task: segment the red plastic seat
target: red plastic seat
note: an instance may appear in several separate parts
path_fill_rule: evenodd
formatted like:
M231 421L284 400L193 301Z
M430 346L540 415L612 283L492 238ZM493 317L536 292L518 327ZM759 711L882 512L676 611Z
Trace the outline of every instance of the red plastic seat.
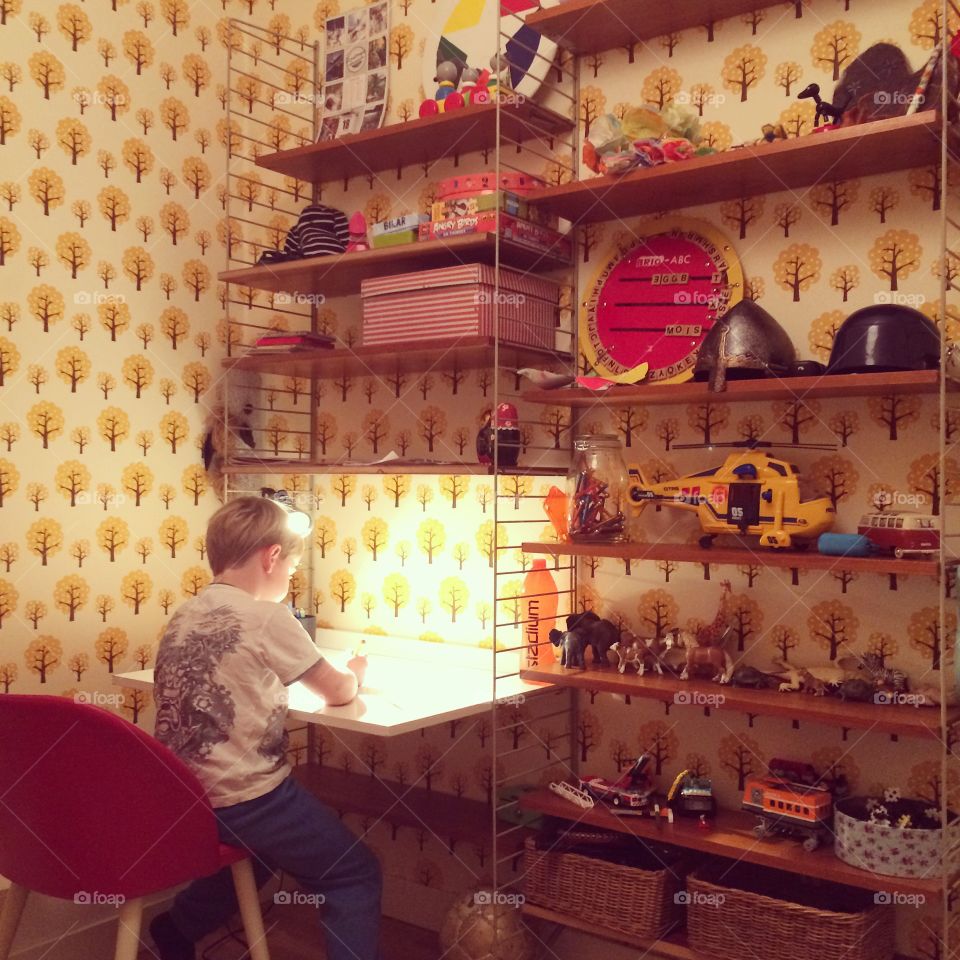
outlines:
M182 760L138 727L109 712L61 697L0 694L0 873L12 882L0 921L0 960L7 960L29 891L78 902L118 903L120 912L115 960L136 960L144 896L231 867L252 960L269 960L252 865L245 850L220 843L212 808L196 776Z

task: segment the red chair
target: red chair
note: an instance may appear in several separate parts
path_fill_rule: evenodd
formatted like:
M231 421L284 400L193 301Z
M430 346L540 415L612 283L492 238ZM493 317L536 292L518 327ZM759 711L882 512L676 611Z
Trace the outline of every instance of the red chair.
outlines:
M59 697L0 694L0 873L12 882L0 921L0 960L7 960L29 891L79 902L102 902L119 904L119 927L114 960L137 960L144 897L230 866L252 960L270 960L252 867L247 851L220 842L212 809L197 778L184 762L138 727L102 709Z

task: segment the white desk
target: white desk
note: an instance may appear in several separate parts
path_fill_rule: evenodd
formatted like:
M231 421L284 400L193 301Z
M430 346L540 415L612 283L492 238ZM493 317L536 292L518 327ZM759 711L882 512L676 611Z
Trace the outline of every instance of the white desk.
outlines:
M321 630L318 634L318 650L335 666L342 669L361 637L367 641L369 664L364 684L355 700L344 706L327 706L322 699L297 682L289 687L289 715L292 719L380 736L392 736L472 715L490 708L493 700L492 651L473 648L459 648L413 640ZM551 685L526 682L512 677L497 681L498 700L529 695ZM153 690L153 670L141 670L112 676L114 684L135 689ZM508 655L497 656L499 675L505 672L503 663Z

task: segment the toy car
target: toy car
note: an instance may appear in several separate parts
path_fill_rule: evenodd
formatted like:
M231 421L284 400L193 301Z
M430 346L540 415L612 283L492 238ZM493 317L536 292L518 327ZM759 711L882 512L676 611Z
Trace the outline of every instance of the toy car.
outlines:
M930 555L940 552L940 518L933 515L891 511L866 514L861 517L858 526L858 534L867 537L877 550L894 553L894 557L901 558L908 555Z
M769 777L749 777L745 783L741 807L758 815L759 821L753 830L757 839L765 839L777 833L802 837L804 850L811 851L817 849L821 841L829 837L833 814L833 798L830 790L818 782L817 774L810 764L774 758L769 765ZM795 776L811 782L793 782L790 778Z
M650 754L644 753L637 760L617 781L611 781L601 777L585 777L580 780L580 787L595 798L619 807L630 809L638 809L647 806L654 791L651 782L644 772L651 758Z

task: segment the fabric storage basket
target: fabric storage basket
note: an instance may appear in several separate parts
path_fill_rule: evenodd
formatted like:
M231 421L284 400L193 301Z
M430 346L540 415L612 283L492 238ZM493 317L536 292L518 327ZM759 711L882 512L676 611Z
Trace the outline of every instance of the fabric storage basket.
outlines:
M523 860L524 895L527 902L576 918L588 921L597 927L643 939L657 939L677 925L683 917L678 895L682 888L685 861L678 859L664 863L663 857L650 854L644 866L628 866L576 853L538 849L536 837L527 837Z
M698 954L716 960L740 960L761 951L766 960L810 960L814 958L842 958L846 960L891 960L894 956L894 907L891 903L876 904L873 892L803 878L750 864L725 862L700 866L687 877L687 925L689 945Z
M553 349L559 298L559 286L550 281L501 268L499 291L494 288L495 272L493 267L480 264L467 264L458 266L369 279L362 282L362 342L365 346L472 335L493 336L498 310L501 342Z

